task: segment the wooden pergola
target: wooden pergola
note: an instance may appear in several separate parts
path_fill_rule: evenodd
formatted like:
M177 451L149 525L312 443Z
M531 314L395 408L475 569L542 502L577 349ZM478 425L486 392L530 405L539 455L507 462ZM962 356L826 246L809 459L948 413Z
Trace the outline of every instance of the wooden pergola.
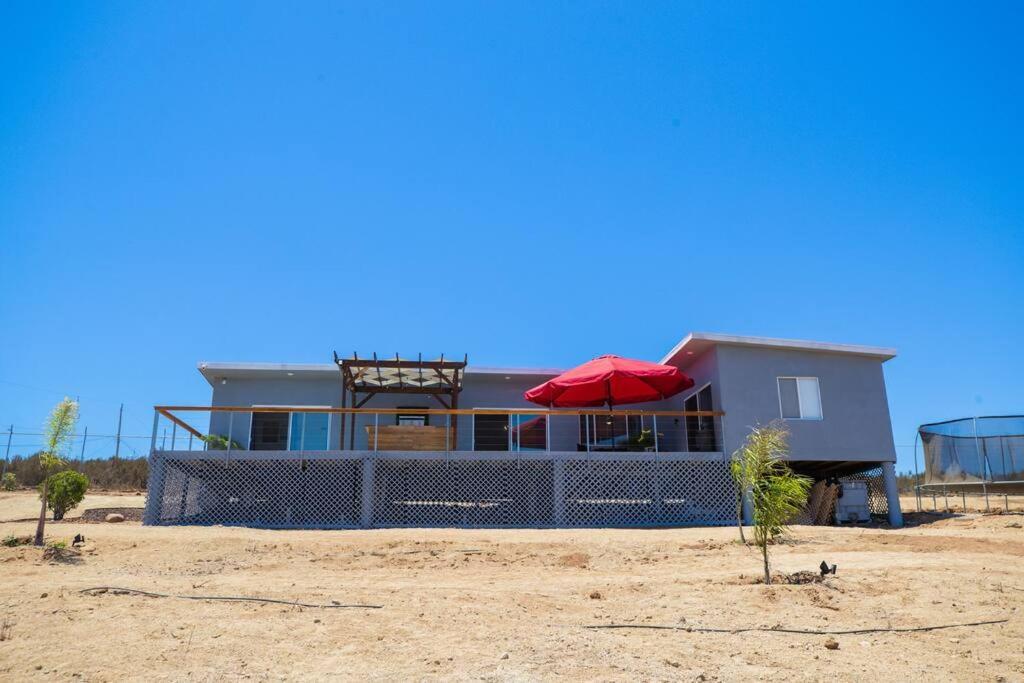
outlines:
M340 370L342 385L341 407L346 409L350 395L352 408L361 408L378 393L430 395L444 408L451 410L458 409L458 400L468 356L459 361L446 360L443 355L437 360L423 360L421 354L415 360L400 358L397 353L394 358L379 358L375 352L370 359L362 359L355 353L349 358L340 358L335 351L334 359ZM355 413L350 413L349 448L354 450L355 426ZM457 415L452 414L452 449L456 446L456 425ZM341 420L340 445L343 450L346 429L344 415Z

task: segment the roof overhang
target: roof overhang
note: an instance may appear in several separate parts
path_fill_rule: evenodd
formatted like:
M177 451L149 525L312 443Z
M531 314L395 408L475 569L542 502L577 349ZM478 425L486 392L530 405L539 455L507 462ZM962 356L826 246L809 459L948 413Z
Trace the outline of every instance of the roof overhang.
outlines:
M204 362L198 364L198 370L211 385L221 379L249 379L272 378L323 379L338 381L338 366L333 363L315 364L246 362ZM496 375L509 377L518 376L552 377L561 374L564 370L549 368L495 367L483 366L467 366L464 372L466 376Z
M894 348L799 340L696 332L688 335L660 360L661 364L671 364L684 367L715 345L731 345L783 350L794 350L827 353L856 355L877 358L881 363L898 355Z

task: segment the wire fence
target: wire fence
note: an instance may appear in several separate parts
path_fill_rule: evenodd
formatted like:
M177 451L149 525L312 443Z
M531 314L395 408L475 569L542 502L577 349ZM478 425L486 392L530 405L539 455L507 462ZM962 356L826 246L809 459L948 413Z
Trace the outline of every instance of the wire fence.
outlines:
M187 524L206 525L219 524L274 528L489 527L619 527L725 525L735 523L735 491L725 459L719 454L686 454L630 453L628 458L612 453L480 453L454 458L435 453L379 453L360 458L340 457L335 453L312 453L239 451L234 453L156 451L152 456L145 523L159 525Z

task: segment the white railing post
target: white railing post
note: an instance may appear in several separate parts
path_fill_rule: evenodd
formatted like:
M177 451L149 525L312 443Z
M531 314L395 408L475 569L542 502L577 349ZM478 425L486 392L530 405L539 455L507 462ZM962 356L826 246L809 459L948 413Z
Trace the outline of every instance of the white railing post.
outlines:
M451 426L451 414L447 412L446 416L445 427L445 449L446 453L450 453Z
M229 421L227 437L226 450L226 458L229 458L232 446L234 411L229 412Z
M551 416L550 411L545 417L545 449L547 453L551 452Z
M156 440L158 434L160 413L154 409L154 419L152 432L151 439L151 447L150 452L151 454L155 452Z
M652 429L654 440L655 453L660 453L659 446L658 428L657 421L657 415L652 415Z
M379 426L379 414L375 412L374 417L374 438L373 449L376 454L379 450L378 444Z

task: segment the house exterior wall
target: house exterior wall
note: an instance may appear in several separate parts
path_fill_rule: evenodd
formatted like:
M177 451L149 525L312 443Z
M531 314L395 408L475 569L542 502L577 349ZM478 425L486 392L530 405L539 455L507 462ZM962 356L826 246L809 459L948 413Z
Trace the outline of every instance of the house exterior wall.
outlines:
M310 377L231 377L224 383L214 382L211 406L243 406L266 405L341 407L341 377L326 373ZM459 408L514 408L521 409L540 408L522 398L525 391L549 379L551 375L474 373L464 375L463 388L459 397ZM211 413L209 433L225 435L230 431L232 439L244 448L248 446L251 424L251 413ZM550 451L576 451L580 438L579 419L575 416L553 417L550 427ZM442 405L429 395L381 393L366 403L365 408L408 408L441 409ZM374 424L374 415L356 415L353 443L350 421L346 420L345 449L351 442L356 450L366 450L369 446L366 427ZM458 449L469 450L473 442L473 417L464 415L456 419ZM682 410L682 398L663 401L631 405L632 410ZM665 424L663 450L684 450L679 430L674 430ZM341 425L341 415L332 415L330 425L331 447L337 448ZM377 419L381 425L395 423L395 415L380 415ZM431 416L432 426L443 426L444 416ZM523 423L531 417L525 415L519 418Z
M752 426L781 419L777 377L806 376L818 377L823 418L819 420L788 420L792 460L895 462L895 453L882 366L879 358L850 354L718 344L683 363L683 370L695 380L693 388L664 401L633 405L629 408L652 410L683 410L685 400L710 382L714 409L726 413L718 425L721 451L728 454L740 446ZM328 370L287 378L264 373L213 382L213 406L300 405L340 407L341 395L340 377ZM522 397L524 391L548 379L551 375L475 373L466 373L459 402L459 408L535 408ZM249 441L251 417L248 413L213 413L210 418L210 434L228 434L245 449ZM551 419L551 451L576 451L580 438L579 420L568 416ZM381 394L368 401L366 408L419 407L429 409L442 407L431 395ZM675 423L659 423L663 451L685 450L683 428ZM458 449L471 450L474 436L472 416L457 417ZM375 423L373 415L359 415L356 419L354 447L359 450L368 449L366 427ZM330 429L332 449L337 447L342 417L333 414ZM394 424L395 418L390 414L376 418L382 424ZM353 431L347 422L344 448L348 448ZM441 426L444 416L432 416L432 425Z
M752 426L781 419L777 377L805 376L818 378L823 418L819 420L784 420L790 431L790 457L794 460L835 461L895 462L896 457L882 365L878 358L847 354L722 345L715 346L717 382L716 400L725 412L724 451L730 453L740 446Z

